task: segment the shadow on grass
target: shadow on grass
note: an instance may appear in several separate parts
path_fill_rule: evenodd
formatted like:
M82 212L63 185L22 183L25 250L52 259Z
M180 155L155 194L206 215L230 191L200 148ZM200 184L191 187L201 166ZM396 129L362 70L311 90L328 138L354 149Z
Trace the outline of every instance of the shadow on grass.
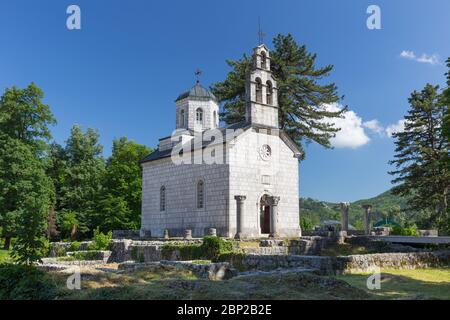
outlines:
M209 300L220 299L237 299L241 300L264 299L270 300L275 299L285 300L290 299L364 299L370 297L363 290L350 286L346 282L331 278L302 273L301 274L264 275L246 278L239 278L222 281L212 281L201 279L168 279L153 279L149 281L143 280L142 273L138 275L128 274L126 276L134 279L125 279L124 275L106 276L110 279L106 282L103 274L94 282L87 283L82 281L82 290L72 291L62 289L59 295L60 299L145 299L173 299L177 300L186 299L205 299Z

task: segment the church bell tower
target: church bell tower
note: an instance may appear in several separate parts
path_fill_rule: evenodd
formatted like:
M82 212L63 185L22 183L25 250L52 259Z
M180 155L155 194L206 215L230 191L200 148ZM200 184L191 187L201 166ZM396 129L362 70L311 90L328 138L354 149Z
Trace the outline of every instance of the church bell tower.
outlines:
M268 48L263 44L261 44L255 48L254 47L252 68L246 82L246 121L249 123L260 126L278 129L279 125L278 116L278 106L277 85L270 68L270 54Z

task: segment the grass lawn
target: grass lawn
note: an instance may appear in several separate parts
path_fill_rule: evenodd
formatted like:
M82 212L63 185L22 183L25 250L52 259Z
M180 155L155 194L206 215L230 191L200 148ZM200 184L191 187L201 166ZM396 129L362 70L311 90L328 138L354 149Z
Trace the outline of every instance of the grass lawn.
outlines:
M381 290L367 290L366 283L368 274L353 274L338 276L336 278L345 281L351 285L366 291L375 299L450 299L450 268L444 268L440 269L435 268L431 269L398 270L394 269L382 269L381 278Z

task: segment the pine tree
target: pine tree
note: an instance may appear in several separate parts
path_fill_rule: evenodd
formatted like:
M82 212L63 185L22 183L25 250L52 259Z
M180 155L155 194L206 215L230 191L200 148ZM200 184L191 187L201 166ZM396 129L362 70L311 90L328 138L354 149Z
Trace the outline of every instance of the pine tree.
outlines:
M445 137L449 140L450 140L450 57L449 57L446 62L449 70L446 74L447 76L447 87L442 94L444 103L447 107L444 116L443 133Z
M279 116L280 126L303 150L302 143L316 142L325 147L331 148L330 140L339 129L334 126L333 118L341 117L347 108L335 111L328 106L337 103L343 98L338 96L335 83L321 84L322 80L329 75L333 68L332 64L321 68L316 68L316 54L309 53L304 45L298 46L291 34L287 35L277 35L273 40L274 49L271 53L271 70L277 81L278 90ZM227 123L232 123L245 119L245 81L251 67L252 59L244 54L243 58L237 61L227 60L228 65L233 69L228 74L226 79L213 85L211 89L223 105L224 112L220 116Z
M403 132L398 132L393 135L396 146L394 160L389 162L395 166L395 170L389 173L397 177L392 181L396 185L393 189L393 193L404 196L409 198L409 209L416 212L431 211L429 218L430 226L445 230L448 226L448 206L450 183L450 169L447 165L443 165L449 157L450 143L442 134L442 124L443 114L446 108L438 94L439 86L433 86L428 83L421 92L414 91L409 99L410 109L405 117L405 127Z

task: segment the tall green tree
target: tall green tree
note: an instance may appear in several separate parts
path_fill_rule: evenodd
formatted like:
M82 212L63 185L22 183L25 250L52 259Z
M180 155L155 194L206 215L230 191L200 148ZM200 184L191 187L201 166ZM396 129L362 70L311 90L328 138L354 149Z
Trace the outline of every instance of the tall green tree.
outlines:
M16 236L21 225L22 214L30 214L24 210L23 203L14 198L23 185L28 186L28 180L18 180L17 166L25 170L33 170L30 166L39 171L43 163L43 158L47 143L51 136L49 126L57 123L48 106L41 102L44 96L43 91L32 83L22 90L16 87L7 88L0 99L0 134L2 142L2 148L0 154L0 161L3 165L3 172L1 172L0 189L3 197L0 209L0 225L2 229L2 235L5 239L5 248L9 248L11 237ZM42 188L42 199L46 199L46 189ZM31 159L28 150L32 153L35 159ZM11 158L11 154L15 154L19 158ZM12 147L10 151L6 146Z
M75 213L78 226L76 231L82 235L88 235L98 224L98 216L97 209L100 198L102 187L102 182L105 170L104 160L102 154L103 147L99 143L99 133L89 127L84 133L80 126L76 125L71 129L71 134L67 142L65 149L65 159L66 163L63 182L60 189L59 205L61 211ZM64 216L59 219L64 221Z
M6 135L0 135L0 211L0 222L7 233L6 238L9 243L8 236L13 235L17 237L13 249L13 256L18 262L30 264L39 260L42 255L45 244L46 217L50 208L53 189L52 181L46 176L42 161L36 158L33 148L17 139L12 138Z
M37 151L41 152L45 148L46 144L51 137L49 126L55 124L56 120L51 112L50 107L42 102L44 95L43 91L32 82L28 87L21 89L14 87L6 89L0 100L0 132L31 146Z
M408 204L410 209L416 212L426 211L430 210L429 222L431 227L437 227L444 231L448 226L448 205L450 185L450 169L447 165L443 165L449 157L450 143L442 134L443 115L446 109L438 92L440 86L434 86L427 84L421 92L414 91L409 99L410 108L405 118L405 127L403 132L393 134L396 146L394 160L389 162L395 166L395 170L390 173L396 177L392 182L397 185L393 188L393 193L408 197Z
M334 126L333 119L342 117L347 108L337 111L328 105L337 103L343 98L338 95L337 86L333 83L322 84L323 80L331 73L333 65L316 68L316 54L309 53L304 45L298 45L292 35L283 35L279 34L273 40L274 48L271 52L271 70L277 81L278 91L279 115L280 127L303 149L303 144L313 141L327 148L331 147L330 140L339 129ZM227 123L232 123L245 119L245 82L252 64L252 58L244 54L243 58L235 61L229 59L227 63L233 69L228 74L226 79L213 85L212 90L223 105L224 111L220 117Z
M123 137L113 141L112 155L107 159L105 178L103 184L103 196L100 205L102 216L100 220L100 229L103 231L108 231L116 229L138 229L140 225L141 203L141 198L142 170L139 161L149 154L152 150L144 145L140 145Z
M444 138L445 136L449 141L450 139L450 57L449 57L446 62L449 70L446 74L447 76L447 88L443 91L443 95L442 93L444 103L447 107L447 108L444 114L443 129Z

